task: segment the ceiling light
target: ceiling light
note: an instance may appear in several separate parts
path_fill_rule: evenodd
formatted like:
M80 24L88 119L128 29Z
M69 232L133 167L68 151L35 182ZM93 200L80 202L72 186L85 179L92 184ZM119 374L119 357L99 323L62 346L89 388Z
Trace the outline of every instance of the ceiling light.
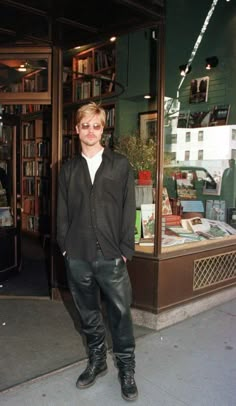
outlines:
M114 36L110 38L111 43L112 42L115 42L116 41L116 37Z
M151 97L151 95L147 94L148 95L144 95L145 100L146 99L150 99Z
M22 64L16 69L20 72L26 72L27 68L26 68L25 64Z
M214 56L206 58L206 63L205 68L208 70L210 70L218 65L219 62L218 57Z

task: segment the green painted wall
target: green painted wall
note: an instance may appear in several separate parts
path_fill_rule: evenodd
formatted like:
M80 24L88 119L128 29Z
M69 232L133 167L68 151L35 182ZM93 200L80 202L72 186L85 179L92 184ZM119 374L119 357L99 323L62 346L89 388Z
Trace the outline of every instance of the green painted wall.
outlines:
M139 112L152 110L156 108L156 64L152 61L156 58L157 46L156 42L152 37L152 30L148 29L144 29L121 36L117 40L117 60L116 79L124 88L124 92L120 95L116 104L116 118L115 131L116 137L132 134L137 134L138 130L138 116ZM152 93L155 97L149 101L144 99L144 94Z

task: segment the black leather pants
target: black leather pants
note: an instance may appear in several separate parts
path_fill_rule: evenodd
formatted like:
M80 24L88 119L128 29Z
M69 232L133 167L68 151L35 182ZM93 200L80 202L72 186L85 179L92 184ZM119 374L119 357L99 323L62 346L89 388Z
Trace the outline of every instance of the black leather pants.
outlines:
M82 330L86 337L90 356L94 354L100 355L104 354L105 338L105 329L101 311L100 294L101 289L106 307L108 319L113 345L113 352L116 357L117 365L120 370L134 370L135 366L135 359L134 355L135 343L130 309L132 293L130 281L126 265L122 258L108 260L104 259L102 253L99 249L97 252L97 258L94 262L89 262L67 258L67 274L69 287L75 303L81 317Z

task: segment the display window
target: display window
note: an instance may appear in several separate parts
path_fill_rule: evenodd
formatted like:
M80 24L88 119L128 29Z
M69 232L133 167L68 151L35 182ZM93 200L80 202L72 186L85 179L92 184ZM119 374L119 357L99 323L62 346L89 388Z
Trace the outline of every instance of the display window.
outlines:
M164 168L164 174L163 187L167 189L171 210L171 214L165 217L165 237L162 242L163 252L166 247L189 246L200 243L206 244L206 241L212 241L225 238L232 238L236 233L235 223L232 214L235 207L235 183L236 177L235 161L232 157L231 152L235 147L234 133L236 127L231 125L195 128L184 128L178 127L178 118L170 123L170 127L166 130L175 132L178 142L165 144L165 152L170 154L174 152L174 156L169 165ZM189 151L189 160L185 156L187 147ZM190 137L192 141L190 147L188 142Z

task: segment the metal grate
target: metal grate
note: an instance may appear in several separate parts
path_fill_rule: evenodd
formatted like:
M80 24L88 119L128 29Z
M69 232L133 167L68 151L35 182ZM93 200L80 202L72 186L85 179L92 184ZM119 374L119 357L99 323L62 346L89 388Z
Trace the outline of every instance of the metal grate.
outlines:
M198 290L210 286L214 285L220 282L225 281L232 279L236 277L236 250L228 253L224 254L215 255L211 257L207 257L199 260L195 260L194 263L193 289L194 290Z

